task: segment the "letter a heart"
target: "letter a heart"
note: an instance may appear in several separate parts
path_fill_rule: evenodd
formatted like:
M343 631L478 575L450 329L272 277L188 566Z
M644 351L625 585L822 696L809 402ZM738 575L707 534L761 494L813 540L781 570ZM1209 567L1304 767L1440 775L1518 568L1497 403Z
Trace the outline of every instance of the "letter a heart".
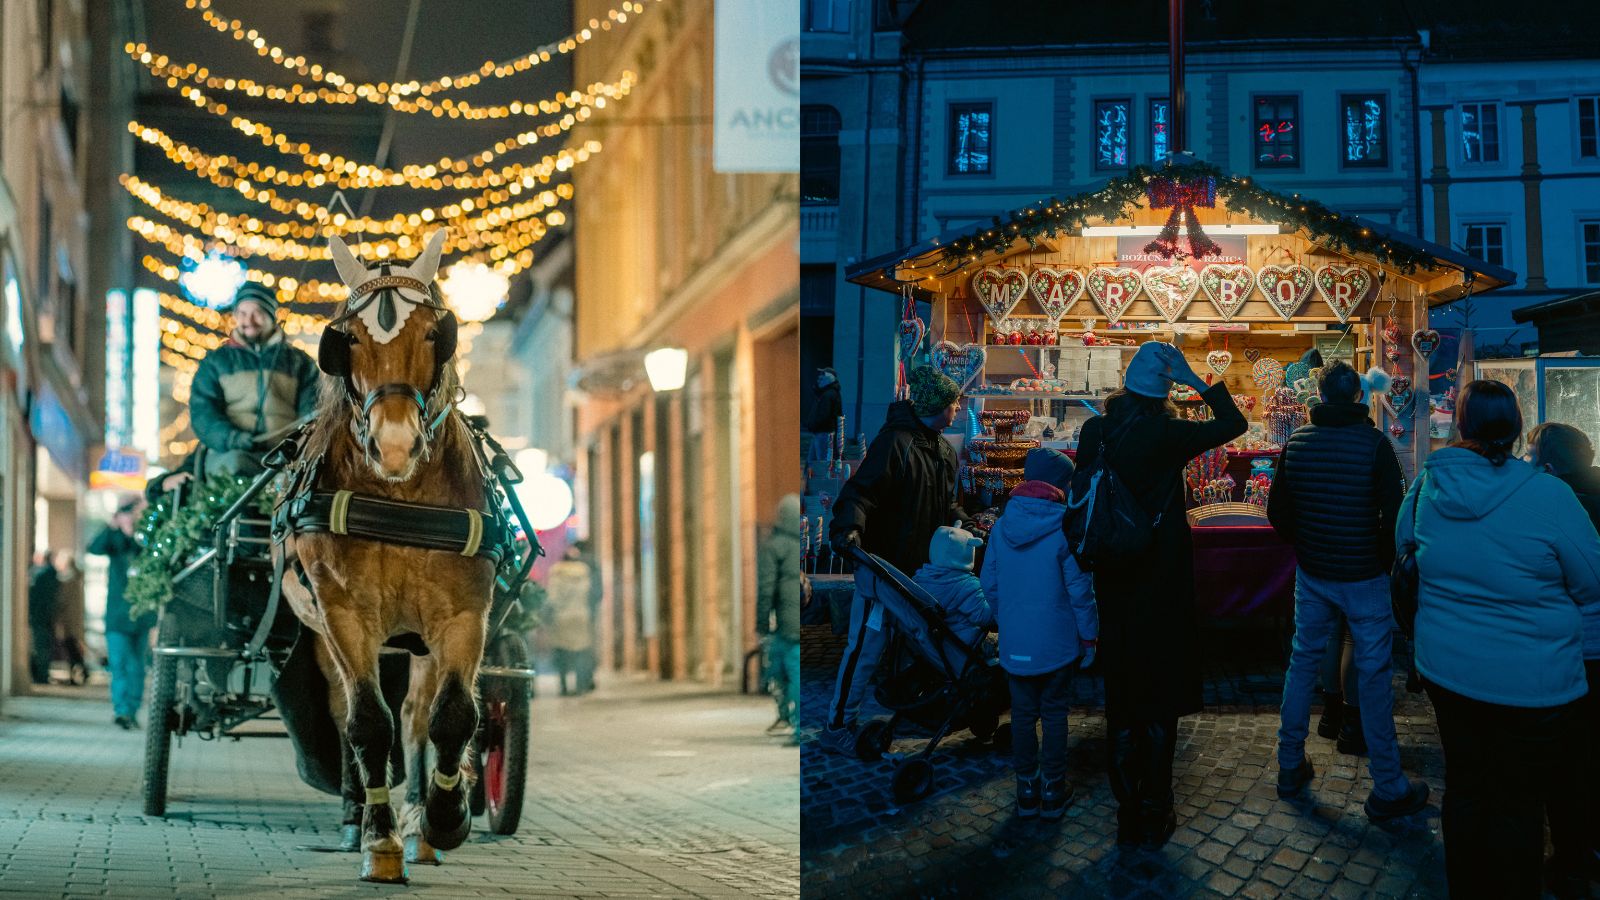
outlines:
M1083 293L1085 280L1083 274L1076 270L1062 270L1046 267L1039 267L1034 269L1030 279L1030 288L1036 300L1053 324L1058 324L1060 320Z

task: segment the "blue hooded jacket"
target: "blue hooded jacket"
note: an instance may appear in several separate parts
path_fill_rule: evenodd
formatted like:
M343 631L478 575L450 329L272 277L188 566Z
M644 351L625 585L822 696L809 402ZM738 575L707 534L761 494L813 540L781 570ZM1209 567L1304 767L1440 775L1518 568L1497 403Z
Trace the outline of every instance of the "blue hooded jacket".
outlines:
M946 622L958 639L970 646L974 645L979 637L993 627L994 617L978 578L968 569L947 568L928 563L919 568L912 580L933 596L944 613Z
M1546 707L1566 704L1586 694L1580 607L1600 603L1600 538L1568 485L1516 458L1497 467L1478 454L1463 448L1446 448L1432 454L1399 510L1395 541L1400 548L1413 538L1413 509L1421 496L1415 527L1420 583L1415 646L1418 671L1426 678L1451 691L1486 702L1519 707Z
M995 610L999 631L1000 664L1013 675L1037 675L1053 672L1079 659L1081 641L1097 639L1099 623L1091 576L1080 569L1067 544L1061 525L1065 506L1047 499L1014 496L992 531L982 571L983 589Z

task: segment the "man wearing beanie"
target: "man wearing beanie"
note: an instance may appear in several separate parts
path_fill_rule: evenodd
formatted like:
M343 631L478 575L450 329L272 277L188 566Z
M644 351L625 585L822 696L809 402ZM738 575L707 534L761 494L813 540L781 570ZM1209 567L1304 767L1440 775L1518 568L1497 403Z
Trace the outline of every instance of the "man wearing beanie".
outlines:
M960 386L931 366L920 366L908 375L911 398L891 405L884 425L872 442L860 467L841 489L833 507L830 540L840 553L847 555L854 546L880 557L903 573L913 574L927 561L930 542L939 527L969 517L959 508L956 493L957 456L941 433L952 424L960 407ZM853 601L847 646L840 668L824 743L832 749L852 753L854 720L870 682L877 658L862 648L863 640L872 644L883 626L880 613L869 623L862 592L858 589Z
M191 424L199 440L210 452L205 463L206 475L221 472L250 475L260 471L260 456L276 444L299 419L311 415L316 405L319 371L310 356L288 343L276 324L277 300L271 289L247 281L236 297L232 312L233 327L228 341L204 357L195 374L191 390Z

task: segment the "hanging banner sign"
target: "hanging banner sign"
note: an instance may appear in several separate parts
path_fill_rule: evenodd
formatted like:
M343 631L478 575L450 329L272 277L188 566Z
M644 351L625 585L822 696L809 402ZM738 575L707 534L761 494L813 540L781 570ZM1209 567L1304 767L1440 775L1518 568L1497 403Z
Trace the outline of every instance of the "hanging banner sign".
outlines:
M1188 258L1183 262L1198 275L1208 264L1242 264L1248 262L1247 237L1241 234L1209 235L1220 251L1200 258ZM1148 236L1117 236L1117 261L1119 265L1141 271L1150 266L1168 266L1174 264L1173 258L1145 250L1150 241Z
M799 172L799 108L800 80L799 5L758 0L717 0L715 5L714 132L713 166L718 173Z

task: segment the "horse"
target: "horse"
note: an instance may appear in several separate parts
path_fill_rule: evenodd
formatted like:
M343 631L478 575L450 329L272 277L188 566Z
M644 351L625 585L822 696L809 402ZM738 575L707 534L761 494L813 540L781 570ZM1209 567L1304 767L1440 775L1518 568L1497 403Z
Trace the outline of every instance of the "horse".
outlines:
M342 734L346 829L358 819L362 881L405 882L407 861L438 862L438 852L459 847L471 832L466 760L478 720L476 680L483 655L497 560L484 552L499 521L486 462L463 416L453 408L461 393L453 362L458 322L441 301L436 276L445 235L442 229L427 237L422 253L408 266L391 263L368 269L337 235L329 238L333 262L350 295L322 336L317 360L324 373L318 409L288 475L292 485L276 502L291 504L288 533L278 550L295 576L282 578L282 592L296 616L316 636L318 661L330 685L330 708ZM379 654L387 642L412 648L411 681L402 715L411 747L406 824L400 826L390 796L390 755L397 724L379 689ZM465 522L470 545L420 542L416 536L446 520ZM423 743L432 742L434 767L424 795ZM321 520L305 511L324 503Z

